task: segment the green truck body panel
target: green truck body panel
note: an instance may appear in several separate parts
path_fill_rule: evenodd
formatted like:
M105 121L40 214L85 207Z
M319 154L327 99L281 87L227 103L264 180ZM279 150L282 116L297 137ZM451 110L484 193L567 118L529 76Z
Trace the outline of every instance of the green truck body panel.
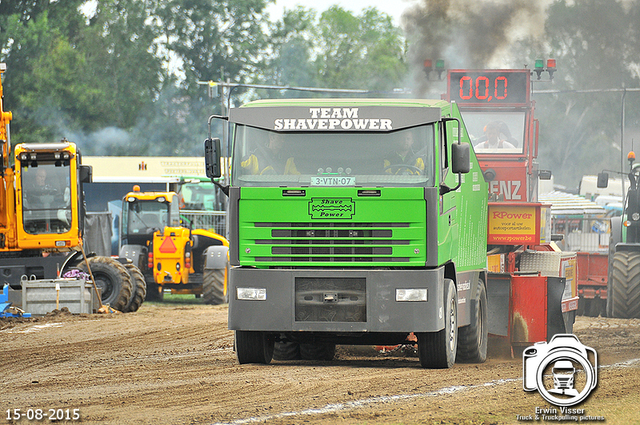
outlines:
M383 266L424 266L426 261L426 207L422 188L382 188L378 197L358 197L358 188L307 188L304 196L283 197L283 188L243 188L239 205L240 213L239 230L240 264L259 267L312 264L316 267Z

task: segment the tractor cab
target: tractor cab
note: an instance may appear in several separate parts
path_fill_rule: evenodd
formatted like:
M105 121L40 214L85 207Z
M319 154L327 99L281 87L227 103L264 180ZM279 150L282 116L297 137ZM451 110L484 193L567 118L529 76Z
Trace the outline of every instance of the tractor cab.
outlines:
M485 178L489 185L489 191L494 201L509 202L537 202L538 167L536 161L538 146L538 121L534 119L535 103L530 99L531 75L530 69L517 69L513 70L448 70L448 91L445 98L458 104Z
M126 195L123 200L122 217L122 245L130 244L147 246L149 242L153 240L153 236L156 231L163 231L165 227L180 227L180 221L179 196L173 192L140 192L139 186L134 186L134 190Z

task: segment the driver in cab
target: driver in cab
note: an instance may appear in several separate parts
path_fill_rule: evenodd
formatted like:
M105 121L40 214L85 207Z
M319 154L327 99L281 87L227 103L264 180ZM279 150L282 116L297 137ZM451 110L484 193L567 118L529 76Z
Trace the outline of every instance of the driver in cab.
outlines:
M500 123L496 122L490 122L485 126L486 140L476 145L474 149L497 149L508 148L512 149L515 148L515 145L511 143L506 139L507 135L511 136L505 123L504 128L501 132Z
M53 201L53 196L56 192L49 183L46 169L39 167L35 169L35 176L31 176L31 184L24 188L27 203L30 204L31 208L38 207L42 208Z
M412 132L404 132L401 139L396 142L396 149L388 153L383 160L384 172L388 174L424 174L425 167L424 160L413 151L414 137Z
M284 141L281 135L274 132L269 132L269 139L264 148L259 148L253 151L249 156L241 162L241 166L247 174L258 175L278 174L281 175L299 175L300 173L296 167L293 157L288 156L284 151Z

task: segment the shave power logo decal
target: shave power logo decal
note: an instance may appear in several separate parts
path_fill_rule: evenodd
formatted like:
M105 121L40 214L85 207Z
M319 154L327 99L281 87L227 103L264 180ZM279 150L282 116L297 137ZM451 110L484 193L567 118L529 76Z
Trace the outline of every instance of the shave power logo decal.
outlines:
M309 204L309 214L312 219L349 219L355 214L355 204L351 198L312 198Z

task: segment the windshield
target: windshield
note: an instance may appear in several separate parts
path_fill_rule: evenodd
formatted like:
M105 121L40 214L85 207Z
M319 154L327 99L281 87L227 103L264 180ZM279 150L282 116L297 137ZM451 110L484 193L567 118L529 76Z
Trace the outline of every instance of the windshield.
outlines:
M164 202L159 202L154 200L144 201L135 201L127 203L128 207L125 212L126 216L123 220L123 234L140 234L145 235L152 234L157 230L162 230L167 225L169 209L169 204Z
M198 183L187 183L182 186L180 191L184 204L184 209L187 210L213 211L217 210L216 195L216 188L213 183L202 182Z
M511 154L509 153L520 154L523 152L523 145L525 130L525 112L487 112L465 111L462 113L465 124L475 150L477 154L490 153Z
M23 167L21 174L24 231L30 234L39 234L52 233L56 234L65 233L71 230L72 215L70 199L71 195L70 176L70 169L68 165L61 164L57 166L53 163L47 163L39 160L37 167Z
M241 125L236 127L233 159L233 185L240 186L371 186L434 185L434 124L386 133L342 133L330 132L279 133Z

